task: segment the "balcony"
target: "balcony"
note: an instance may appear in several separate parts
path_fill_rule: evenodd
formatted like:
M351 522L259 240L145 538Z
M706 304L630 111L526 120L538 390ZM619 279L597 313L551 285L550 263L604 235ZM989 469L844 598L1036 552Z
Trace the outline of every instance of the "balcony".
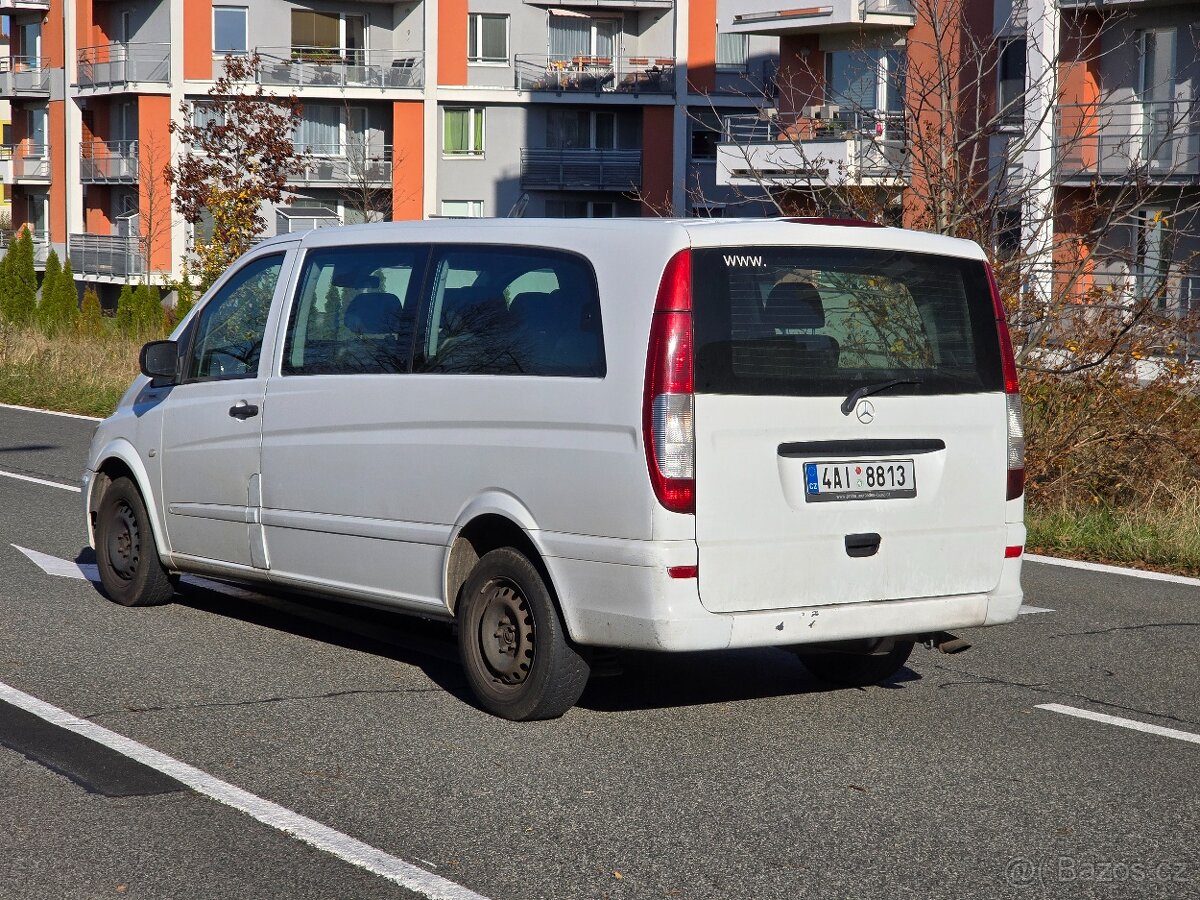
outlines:
M297 150L307 150L309 154L304 171L288 178L288 183L310 186L390 188L392 180L392 146L356 146L352 144L332 146L306 146Z
M421 88L424 83L424 55L422 51L373 51L286 47L260 47L255 49L260 57L257 79L260 84L291 87L372 88L382 89ZM224 64L223 57L214 60L214 71L218 75Z
M48 234L32 233L35 267L44 268L51 249L51 242ZM11 230L2 230L0 234L0 256L6 254L11 245L18 238L18 232Z
M48 148L45 144L36 144L26 141L13 145L0 145L0 161L3 165L4 173L15 183L47 183L51 177L51 169Z
M916 11L912 0L820 0L816 4L782 9L780 3L769 0L719 0L718 17L722 31L778 36L853 30L884 30L913 27L916 22Z
M83 183L104 184L128 184L137 183L139 174L138 141L107 142L103 141L82 142L80 149L80 179Z
M25 12L48 12L50 5L49 0L0 0L0 14L7 14Z
M50 96L51 69L43 68L38 57L0 57L0 97L6 98L27 97L43 98Z
M523 91L622 96L655 95L673 95L675 88L674 58L652 56L618 58L517 55L515 59L516 87Z
M630 191L640 189L642 182L642 152L637 150L563 149L521 149L521 188L528 190L575 190Z
M835 118L822 119L793 115L765 118L755 115L728 116L724 121L724 137L717 147L717 183L726 186L788 186L812 188L858 186L902 187L909 181L909 166L903 116L883 113L854 113Z
M81 89L126 89L131 86L158 85L170 85L170 45L165 43L122 44L118 43L79 49L77 59L77 86Z
M141 238L116 235L82 234L70 234L68 244L68 254L73 269L76 273L97 276L109 276L124 278L146 274L145 240Z
M1057 107L1055 127L1055 158L1059 180L1064 183L1119 182L1132 178L1171 183L1193 184L1200 178L1200 102L1194 100L1153 103L1106 103Z

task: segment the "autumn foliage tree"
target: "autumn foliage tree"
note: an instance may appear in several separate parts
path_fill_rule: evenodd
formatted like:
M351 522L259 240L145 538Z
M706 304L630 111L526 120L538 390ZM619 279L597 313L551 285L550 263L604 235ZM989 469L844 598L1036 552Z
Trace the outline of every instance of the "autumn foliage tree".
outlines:
M175 207L187 222L196 226L207 214L212 222L211 237L194 239L189 269L198 276L200 290L206 289L265 230L267 223L262 213L264 204L284 202L288 179L304 170L307 155L297 151L292 138L301 118L301 105L294 95L283 97L267 93L261 85L254 85L259 59L255 53L247 56L226 56L223 72L203 101L185 101L180 105L181 119L170 124L172 133L178 134L182 148L176 164L166 168L166 176L173 189Z

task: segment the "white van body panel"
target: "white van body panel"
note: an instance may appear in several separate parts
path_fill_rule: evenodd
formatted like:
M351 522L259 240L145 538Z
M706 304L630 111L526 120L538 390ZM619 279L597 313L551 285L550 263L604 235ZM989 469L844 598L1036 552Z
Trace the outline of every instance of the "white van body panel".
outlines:
M969 242L885 228L850 228L761 220L450 220L317 230L304 235L277 292L259 376L263 380L260 450L242 497L246 528L258 528L262 546L241 561L171 556L161 482L154 473L139 475L164 561L174 569L271 582L431 616L449 617L453 604L450 561L454 538L478 516L495 514L514 522L542 554L569 633L580 644L667 650L781 645L914 634L1012 621L1020 604L1020 559L1003 559L1003 549L1024 543L1021 500L1004 503L1004 397L960 395L934 413L917 397L879 395L871 436L911 436L957 417L945 440L962 444L975 463L920 460L917 500L864 501L799 512L789 471L764 450L786 442L855 436L858 422L844 422L831 398L793 398L781 417L775 398L697 396L697 515L669 512L656 502L647 472L641 420L647 344L657 287L668 259L687 247L815 246L885 248L982 260L980 248ZM390 243L491 244L556 248L584 255L596 270L607 372L600 378L427 374L286 376L280 370L287 316L308 249ZM114 457L137 469L174 398L171 394L134 417L127 404L99 427L88 465L92 472ZM881 545L879 558L849 559L829 549L853 519L856 531L902 529ZM972 528L954 497L966 485L989 497L986 523ZM699 578L670 578L667 567L699 565ZM262 244L256 255L296 242ZM930 519L919 526L905 512ZM763 458L746 467L747 454Z

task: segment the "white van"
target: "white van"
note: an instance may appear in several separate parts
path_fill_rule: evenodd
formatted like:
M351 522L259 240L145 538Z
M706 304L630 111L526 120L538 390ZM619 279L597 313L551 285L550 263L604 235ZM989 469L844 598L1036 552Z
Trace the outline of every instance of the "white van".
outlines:
M116 602L135 607L168 601L179 572L295 589L457 622L461 659L479 704L501 717L531 719L562 715L584 690L594 647L681 651L757 646L790 647L822 679L855 685L886 679L903 666L916 641L951 650L964 646L948 629L1011 622L1022 602L1023 430L1016 374L1002 307L981 249L973 243L860 223L826 220L449 220L325 229L267 241L238 260L168 340L144 347L141 376L96 433L83 483L88 523L104 589Z

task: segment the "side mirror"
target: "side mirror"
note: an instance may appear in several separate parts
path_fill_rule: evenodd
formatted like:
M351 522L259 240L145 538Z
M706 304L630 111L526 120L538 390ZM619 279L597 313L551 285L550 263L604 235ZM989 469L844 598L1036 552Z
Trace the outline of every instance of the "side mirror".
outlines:
M177 341L161 340L147 343L141 349L139 359L141 373L152 379L152 387L159 387L174 384L177 379L179 348Z

